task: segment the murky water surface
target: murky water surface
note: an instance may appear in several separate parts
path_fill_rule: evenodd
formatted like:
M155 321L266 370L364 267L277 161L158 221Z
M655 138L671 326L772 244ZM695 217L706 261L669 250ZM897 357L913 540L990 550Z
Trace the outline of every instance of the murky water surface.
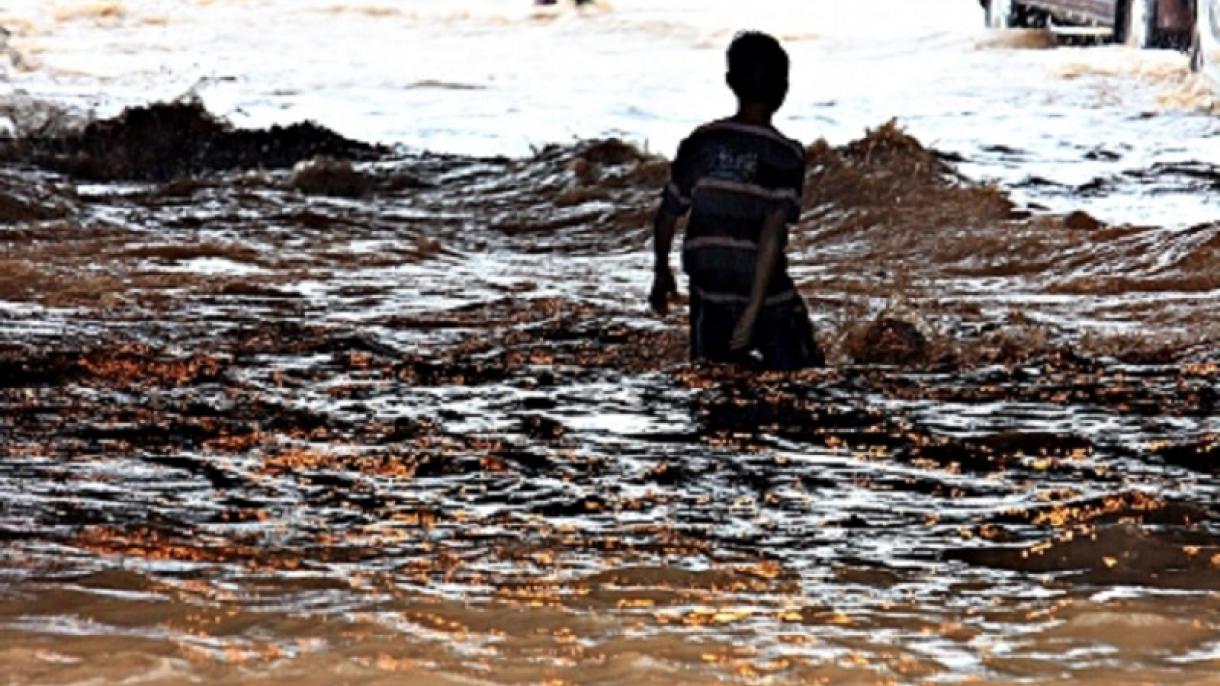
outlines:
M770 3L755 17L730 4L619 2L605 11L536 13L523 2L213 2L6 3L4 24L13 32L4 106L17 130L33 130L50 110L53 139L6 145L0 169L0 653L5 683L392 683L397 684L1220 683L1220 378L1216 131L1209 97L1174 53L1056 47L1042 34L983 35L974 2L894 3L891 16L823 3ZM717 76L723 42L743 23L784 34L801 75L781 126L810 143L805 212L788 249L833 366L786 376L686 364L685 319L647 316L648 220L668 168L662 156L689 127L727 107ZM320 125L233 132L195 105L146 109L62 136L63 108L95 107L100 117L193 87L207 108L251 128L314 118Z

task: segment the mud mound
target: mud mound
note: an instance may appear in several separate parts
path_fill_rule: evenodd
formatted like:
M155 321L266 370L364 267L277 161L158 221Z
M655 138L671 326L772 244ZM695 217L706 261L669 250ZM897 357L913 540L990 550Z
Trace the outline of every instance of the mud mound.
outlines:
M235 129L212 115L197 102L173 102L127 109L116 118L92 122L79 131L52 139L27 139L11 143L3 156L12 159L26 159L81 178L103 181L127 180L162 181L209 172L239 169L288 168L301 161L320 156L364 159L375 155L379 149L344 137L311 122L253 130Z
M806 207L831 206L865 212L875 220L891 223L910 223L914 221L950 221L959 226L966 218L997 219L1008 218L1013 206L1001 193L990 187L966 183L954 170L945 156L927 148L892 121L869 131L865 137L840 148L833 148L822 139L807 149Z
M868 130L864 138L854 141L839 149L839 153L845 161L856 166L871 166L877 169L924 179L952 176L954 172L938 154L925 148L918 140L905 132L893 119L874 129Z
M1104 224L1086 212L1077 210L1070 213L1064 218L1064 224L1066 228L1081 231L1097 231L1106 227Z

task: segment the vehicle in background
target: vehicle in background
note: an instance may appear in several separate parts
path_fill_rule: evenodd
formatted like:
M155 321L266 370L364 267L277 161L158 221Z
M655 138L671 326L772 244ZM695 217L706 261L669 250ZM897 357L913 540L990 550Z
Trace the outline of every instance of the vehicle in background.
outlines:
M1113 41L1139 48L1174 48L1186 50L1192 46L1196 32L1196 8L1195 0L980 0L986 11L986 24L992 28L1051 27L1057 31L1110 37ZM1213 0L1196 0L1202 5L1214 4Z
M1197 0L1197 11L1191 43L1191 67L1193 71L1200 72L1209 77L1213 85L1220 89L1220 0Z

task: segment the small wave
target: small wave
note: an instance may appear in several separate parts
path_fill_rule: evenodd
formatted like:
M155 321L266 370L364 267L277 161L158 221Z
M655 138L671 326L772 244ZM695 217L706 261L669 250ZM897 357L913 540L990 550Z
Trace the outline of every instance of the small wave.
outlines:
M25 39L35 34L37 30L32 22L0 16L0 58L7 57L12 66L20 72L32 72L41 68L41 63L35 55L41 48Z
M54 133L47 135L48 125L42 125L30 135L8 144L3 156L10 159L27 158L81 177L97 180L165 180L207 171L277 167L291 167L299 161L320 155L367 156L375 148L346 138L313 123L303 123L263 130L235 129L209 113L196 101L179 101L129 109L113 119L91 122L79 129L64 131L61 124L52 119Z
M578 6L565 2L550 6L536 6L522 0L514 10L506 11L504 6L487 3L455 2L437 3L437 8L417 3L409 8L383 4L337 4L326 7L323 11L333 14L363 15L372 19L391 18L402 18L411 22L436 27L445 26L502 27L527 26L552 23L566 18L595 17L612 14L616 11L615 5L605 0Z
M1220 93L1213 84L1209 82L1207 78L1198 74L1192 74L1182 79L1158 96L1157 101L1161 108L1168 111L1183 112L1196 112L1216 115L1220 114Z
M1073 80L1089 77L1099 77L1115 79L1134 79L1153 84L1177 85L1189 79L1189 65L1186 56L1179 53L1167 51L1141 51L1112 47L1087 51L1087 59L1076 59L1054 66L1051 71L1058 79Z
M749 674L796 685L834 674L844 683L908 678L916 669L951 680L979 672L951 661L983 643L1054 631L1059 593L1047 598L1046 573L1071 592L1098 593L1073 581L1186 589L1216 580L1215 493L1209 482L1181 479L1179 468L1214 475L1215 344L1195 341L1198 364L1177 349L1116 363L1070 343L1071 332L1099 319L1090 299L1046 297L1063 276L1215 265L1216 229L1187 232L1109 226L1085 216L1030 215L995 188L957 174L954 161L889 122L846 146L810 145L808 192L790 254L815 307L839 327L895 287L926 327L884 318L838 351L860 365L777 376L687 363L686 324L641 315L651 213L669 163L614 139L545 147L527 158L468 157L357 146L371 160L315 160L290 171L286 131L323 132L308 125L241 133L192 105L153 106L94 124L95 144L55 149L69 156L150 144L151 118L167 146L118 158L195 176L160 184L82 184L20 156L0 171L0 189L27 206L4 233L0 299L30 308L0 317L0 404L13 414L0 447L0 487L13 505L0 519L0 554L10 575L56 568L65 575L3 597L8 631L0 659L26 681L79 659L80 679L150 673L139 650L193 659L176 678L255 678L306 683L397 678L404 684L467 682L509 672L524 681L725 683ZM224 151L244 141L238 174L215 173L209 154L176 168L157 158L200 153L181 139L200 138ZM1126 292L1145 341L1182 316L1168 303ZM1116 635L1087 616L1073 630L1092 642ZM1165 609L1164 627L1201 616L1197 606ZM1214 319L1214 303L1196 297L1195 313ZM814 641L830 651L802 666ZM92 643L72 634L88 617ZM1020 644L1006 658L1043 654ZM1059 664L1020 673L1057 676ZM126 659L99 662L99 646ZM944 563L963 548L968 565Z
M1041 29L1017 29L1015 30L1006 30L990 31L976 43L976 48L981 49L1049 50L1058 47L1059 41L1052 31Z
M123 2L108 1L83 3L57 9L52 17L59 23L84 20L107 24L116 24L126 19L129 13L127 6Z
M427 89L459 91L487 90L486 86L482 85L431 79L426 79L411 83L406 88L410 90L418 90Z
M1024 572L1043 573L1063 572L1074 573L1081 580L1097 584L1114 585L1125 584L1220 591L1220 576L1215 573L1220 544L1214 535L1187 533L1177 529L1165 532L1130 521L1116 524L1065 529L1051 539L1025 547L1009 548L968 549L954 553L953 557L977 564Z
M31 36L37 34L39 30L36 23L32 20L11 15L0 15L0 26L7 35L5 38L15 36L22 37Z
M376 5L361 4L357 5L334 5L326 9L333 14L359 14L375 18L394 17L402 15L404 11L399 8L388 5Z
M27 139L63 136L84 126L88 122L84 115L61 106L21 93L16 93L0 98L0 133L11 139Z
M547 20L568 14L583 15L601 15L613 12L617 9L614 4L605 0L594 0L590 2L579 3L568 0L560 0L549 5L535 4L529 15L534 20L542 19Z

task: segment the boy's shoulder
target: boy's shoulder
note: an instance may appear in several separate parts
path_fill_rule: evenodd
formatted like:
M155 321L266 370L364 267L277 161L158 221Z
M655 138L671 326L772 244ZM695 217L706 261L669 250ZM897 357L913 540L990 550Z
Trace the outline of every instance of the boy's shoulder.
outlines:
M694 145L726 136L747 136L757 138L760 145L765 141L779 144L791 151L803 162L805 158L805 150L803 145L799 142L786 136L773 126L763 126L738 122L728 119L721 119L708 122L696 128L686 139L684 143Z

